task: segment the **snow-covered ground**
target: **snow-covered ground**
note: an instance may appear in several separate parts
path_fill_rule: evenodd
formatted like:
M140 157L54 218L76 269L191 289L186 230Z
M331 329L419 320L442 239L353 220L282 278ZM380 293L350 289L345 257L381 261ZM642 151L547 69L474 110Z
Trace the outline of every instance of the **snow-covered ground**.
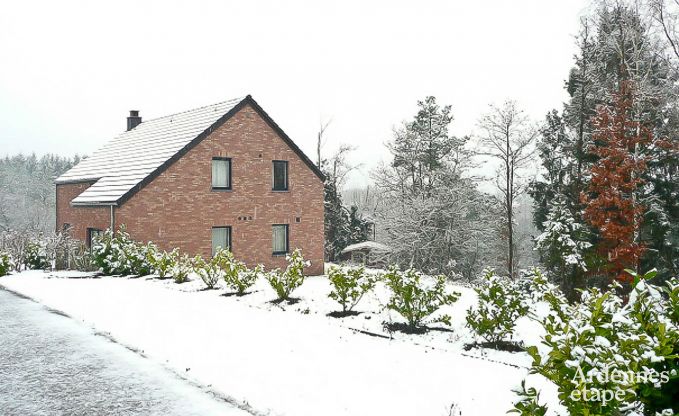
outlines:
M275 294L264 279L258 282L251 293L242 297L228 295L226 289L204 290L200 279L178 285L169 280L156 280L149 278L85 278L80 273L31 271L0 278L0 285L25 295L73 317L190 379L232 400L248 404L254 413L280 415L418 415L447 416L452 405L463 415L503 415L517 399L512 391L527 376L530 360L527 354L474 349L465 352L464 345L475 340L464 324L467 310L477 300L471 288L450 285L450 289L462 293L461 300L440 312L452 315L452 326L418 335L409 335L398 332L389 333L384 327L384 322L399 322L399 315L383 310L388 297L386 289L378 285L375 294L368 294L356 308L360 315L334 319L326 315L340 306L327 297L330 287L325 276L311 277L292 295L300 300L292 305L270 303ZM539 342L539 325L523 317L517 323L517 339L531 346ZM529 383L542 389L541 400L556 408L556 391L540 376L529 376Z

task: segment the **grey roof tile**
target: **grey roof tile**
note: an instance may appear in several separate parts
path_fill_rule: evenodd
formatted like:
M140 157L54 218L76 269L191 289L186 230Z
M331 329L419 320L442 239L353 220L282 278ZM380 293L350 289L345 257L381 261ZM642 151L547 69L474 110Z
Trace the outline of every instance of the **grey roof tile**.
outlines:
M114 204L221 118L245 98L238 98L223 102L143 122L133 129L119 135L90 156L56 179L56 184L90 181L97 181L72 201L74 205L101 204Z

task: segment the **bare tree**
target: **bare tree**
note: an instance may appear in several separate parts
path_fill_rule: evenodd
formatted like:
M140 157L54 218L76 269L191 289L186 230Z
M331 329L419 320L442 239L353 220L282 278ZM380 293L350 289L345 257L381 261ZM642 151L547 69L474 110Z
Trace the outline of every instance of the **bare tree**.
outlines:
M538 130L528 119L518 107L514 101L507 101L501 106L491 105L490 112L481 118L479 125L482 131L481 144L483 149L479 153L492 158L501 164L498 168L495 180L495 185L502 197L502 203L506 224L507 254L507 269L509 276L515 277L515 258L516 250L514 238L515 202L518 196L525 192L528 183L520 177L521 170L527 166L533 156L534 148L533 144L538 134Z
M651 12L653 18L660 27L663 34L669 44L671 51L679 61L679 0L650 0L649 4Z
M320 169L322 166L322 162L323 162L321 154L321 150L324 144L323 137L325 132L333 119L331 119L326 122L321 122L320 125L319 130L317 134L317 165Z
M361 167L361 164L352 164L349 159L350 153L356 150L356 147L346 144L341 144L337 150L327 161L327 172L330 177L329 179L333 181L335 186L338 190L342 189L349 173Z

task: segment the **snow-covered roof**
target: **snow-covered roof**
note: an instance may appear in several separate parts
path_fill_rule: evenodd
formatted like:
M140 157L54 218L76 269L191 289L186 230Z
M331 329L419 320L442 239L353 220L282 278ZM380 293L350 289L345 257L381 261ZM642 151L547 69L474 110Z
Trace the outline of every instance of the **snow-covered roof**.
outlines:
M144 121L134 128L119 135L88 157L56 179L56 184L91 181L96 182L71 202L75 205L114 204L155 171L217 122L245 98L237 98L219 103L155 119Z
M342 254L356 250L367 249L378 251L390 251L390 247L384 244L373 241L366 241L350 245L341 251L341 255Z

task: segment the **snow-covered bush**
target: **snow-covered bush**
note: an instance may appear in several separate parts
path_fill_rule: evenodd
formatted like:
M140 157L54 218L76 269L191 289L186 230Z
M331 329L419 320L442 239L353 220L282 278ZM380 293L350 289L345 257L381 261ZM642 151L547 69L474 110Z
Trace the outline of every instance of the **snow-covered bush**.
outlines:
M679 325L679 278L676 277L669 280L666 285L666 291L668 298L668 304L670 312L670 318L675 325Z
M193 270L202 280L208 289L213 289L220 280L224 278L225 272L223 266L225 263L226 250L220 249L215 254L210 260L206 261L200 255L196 255L193 260Z
M647 414L652 414L674 407L673 413L679 413L679 367L679 323L676 319L677 307L676 298L679 294L676 278L668 281L666 287L657 287L647 282L658 273L655 269L642 276L638 276L640 279L632 291L625 309L629 311L629 316L638 326L642 334L646 334L652 342L652 350L646 350L646 356L642 358L642 365L659 374L666 370L670 376L667 382L660 385L653 383L640 383L637 394L639 399L644 405ZM664 290L667 296L662 295Z
M233 289L237 296L243 296L249 288L253 286L259 277L259 276L263 274L263 268L261 265L257 265L254 269L248 269L244 263L237 260L230 251L223 252L222 261L222 267L224 271L224 279L227 287Z
M15 272L21 271L25 264L26 252L29 245L36 236L26 232L12 231L7 231L0 233L0 249L8 254L12 260L12 266Z
M527 315L529 308L526 297L517 281L496 275L491 268L484 272L483 282L474 289L478 296L478 306L469 309L466 318L467 326L473 330L475 334L485 339L488 343L496 345L512 336L517 319Z
M143 244L133 241L125 230L125 226L121 226L119 230L115 233L110 230L106 230L101 236L95 239L91 250L94 261L102 270L106 275L135 275L139 276L151 274L152 268L152 261L157 250L155 246L151 243Z
M342 315L352 311L366 293L373 289L376 282L375 278L365 273L365 267L344 268L333 266L329 271L328 276L332 289L328 297L338 302L342 307Z
M24 266L28 269L35 270L39 270L48 269L50 266L50 262L48 259L46 251L43 241L39 240L35 240L28 243L26 247L25 254L23 261Z
M253 286L260 277L264 275L264 269L262 265L258 265L252 269L245 267L236 275L233 276L233 278L227 281L227 286L228 286L235 290L237 295L240 296L246 294L246 290Z
M459 300L460 294L456 292L446 293L445 284L446 278L442 275L433 278L433 285L423 281L421 273L411 269L402 272L395 266L391 266L383 276L386 285L392 292L386 308L394 311L401 315L407 322L406 330L413 332L431 323L438 322L450 325L451 316L443 315L427 320L427 319L445 305L449 305Z
M10 257L8 253L0 252L0 276L4 276L8 274L12 268L12 263Z
M304 280L304 267L308 267L312 264L308 261L305 261L299 248L290 255L286 256L288 264L285 270L281 273L278 269L266 273L265 277L271 286L275 291L277 295L277 301L289 300L292 292L303 284Z
M547 406L539 403L539 392L534 387L526 388L525 384L525 380L523 380L519 389L513 390L519 398L519 401L514 404L514 408L507 412L509 414L515 413L521 416L542 416L546 415L548 410Z
M142 244L134 241L133 244L125 247L125 252L128 262L129 274L133 275L142 276L151 274L153 270L152 262L155 257L158 250L156 246L152 243Z
M672 318L671 300L663 296L661 289L641 279L634 288L626 304L618 294L620 286L616 283L605 291L594 288L582 293L581 302L571 305L557 292L547 294L544 299L551 305L551 311L542 322L545 332L542 342L546 348L542 349L532 346L528 350L534 360L532 372L541 374L558 386L560 403L572 414L612 415L625 414L642 414L653 415L675 405L674 412L678 411L676 400L678 366L679 328ZM666 286L669 292L673 291L672 281Z
M175 265L176 261L179 256L179 252L176 248L170 252L164 251L160 252L160 250L151 256L151 263L153 270L158 276L159 279L164 279L171 276L171 271Z
M177 257L175 261L170 270L170 273L175 283L180 284L186 282L189 274L193 269L192 260L185 254Z

